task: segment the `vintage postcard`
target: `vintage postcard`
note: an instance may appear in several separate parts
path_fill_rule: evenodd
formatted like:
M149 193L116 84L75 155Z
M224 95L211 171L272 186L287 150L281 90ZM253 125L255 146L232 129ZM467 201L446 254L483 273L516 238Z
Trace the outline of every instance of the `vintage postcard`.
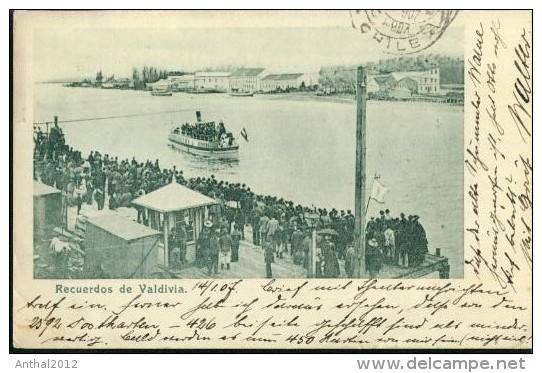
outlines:
M277 11L14 11L13 16L14 187L13 192L13 347L19 349L399 349L532 349L532 11L391 10Z

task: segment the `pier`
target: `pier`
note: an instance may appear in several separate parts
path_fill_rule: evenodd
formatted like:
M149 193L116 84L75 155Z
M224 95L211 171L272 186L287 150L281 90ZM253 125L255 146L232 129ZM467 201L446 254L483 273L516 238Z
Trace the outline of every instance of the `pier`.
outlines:
M174 269L161 264L155 274L155 278L195 278L265 278L265 273L264 253L261 247L253 244L246 240L241 240L239 251L239 262L233 262L230 270L221 270L215 275L209 276L206 267L197 267L193 261L181 269ZM424 262L420 265L412 268L403 268L384 264L377 278L388 279L414 279L424 277L430 277L444 279L449 278L449 267L448 258L441 255L441 250L437 248L434 254L426 254ZM276 258L272 266L273 278L308 278L307 270L301 266L293 263L291 255L287 254L283 259ZM68 229L55 228L54 232L64 240L78 245L83 242L84 232L77 227L77 216L75 207L68 207ZM85 216L94 214L95 206L83 206L83 211L80 220ZM134 209L123 209L122 214L135 220L137 213ZM340 278L347 278L344 266L344 261L340 261ZM252 228L248 225L245 230L246 237L252 237Z

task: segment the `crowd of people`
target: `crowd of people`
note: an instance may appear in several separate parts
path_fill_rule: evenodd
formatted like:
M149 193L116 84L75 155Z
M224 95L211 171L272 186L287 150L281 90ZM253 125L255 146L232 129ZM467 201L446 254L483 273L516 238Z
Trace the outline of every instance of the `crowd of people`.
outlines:
M224 124L221 120L217 127L214 122L204 122L198 121L193 124L187 122L178 127L173 130L173 134L181 134L195 139L218 142L222 145L232 146L234 139L232 132L227 132Z
M400 213L399 217L391 217L389 209L379 212L380 216L376 218L372 217L367 224L366 232L367 236L367 242L366 249L367 257L366 264L369 274L377 274L384 263L390 265L406 268L411 267L416 267L423 263L426 253L428 253L428 243L425 230L419 221L419 215L409 215L407 219L404 213Z
M182 170L161 168L158 160L141 162L133 158L120 160L115 157L92 150L86 157L66 144L62 130L55 125L46 136L38 127L34 136L34 178L63 191L68 195L68 203L80 209L82 203L92 204L96 202L98 209L104 209L106 198L108 209L115 209L121 206L131 206L131 201L138 196L151 192L174 181L215 199L218 203L212 206L209 220L198 239L196 255L196 264L201 267L208 266L211 274L221 267L229 268L229 263L238 259L238 241L246 239L245 227L252 226L252 244L263 247L267 270L266 275L271 276L271 263L288 257L297 265L308 268L311 234L314 229L327 233L318 235L316 277L340 277L339 261L343 261L347 277L354 277L355 257L353 250L355 219L351 211L302 206L286 199L268 195L257 195L245 184L220 181L213 176L185 178ZM381 216L368 220L366 232L366 269L372 277L376 277L383 264L406 267L414 267L421 264L428 250L426 235L417 215L392 217L388 210L379 212ZM181 229L169 238L178 244L169 246L180 249L174 255L182 266L186 253L186 234ZM145 215L139 215L140 222L148 224ZM234 209L228 201L237 204ZM222 256L220 252L230 252Z

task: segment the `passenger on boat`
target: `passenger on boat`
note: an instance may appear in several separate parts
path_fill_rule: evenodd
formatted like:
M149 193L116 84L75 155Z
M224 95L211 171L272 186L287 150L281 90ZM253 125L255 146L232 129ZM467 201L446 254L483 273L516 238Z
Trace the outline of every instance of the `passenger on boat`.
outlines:
M218 131L218 138L222 138L223 135L226 134L226 130L223 121L221 121L219 122Z

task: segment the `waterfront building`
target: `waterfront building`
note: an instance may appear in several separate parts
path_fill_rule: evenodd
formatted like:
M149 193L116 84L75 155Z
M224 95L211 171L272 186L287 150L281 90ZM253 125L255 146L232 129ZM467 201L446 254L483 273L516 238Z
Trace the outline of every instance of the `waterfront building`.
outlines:
M260 86L261 80L264 74L265 68L241 68L235 70L231 73L229 82L230 86L230 90L233 92L239 92L243 91L248 92L255 92L260 90Z
M195 74L183 74L185 75L180 75L168 76L167 80L168 80L171 89L176 90L184 91L185 90L191 90L195 89Z
M285 74L271 74L264 77L261 81L261 90L265 92L278 91L276 90L298 89L304 82L303 78L305 74L301 73L287 73Z
M139 197L131 203L142 211L144 215L147 219L150 227L159 231L162 233L162 243L164 247L164 254L169 252L170 248L168 242L168 238L174 228L178 230L182 224L187 234L186 260L190 262L195 260L195 243L202 229L204 221L209 218L209 207L217 203L215 200L200 193L190 189L174 181L166 186ZM164 255L164 265L168 266L169 260L168 255Z
M371 76L368 80L367 87L368 93L379 94L389 94L394 97L399 98L398 96L404 97L408 96L407 91L411 94L427 95L435 95L440 93L440 86L439 69L435 68L430 70L420 71L413 71L393 72L389 74Z
M209 90L228 91L230 88L230 77L231 73L223 71L201 71L195 73L195 89Z
M152 83L147 83L147 86L150 86L152 90L165 91L171 89L170 81L169 81L166 79L161 79L156 82Z
M434 68L429 70L421 71L393 72L390 75L393 82L393 86L399 88L405 88L416 94L436 94L440 93L440 77L438 68Z

